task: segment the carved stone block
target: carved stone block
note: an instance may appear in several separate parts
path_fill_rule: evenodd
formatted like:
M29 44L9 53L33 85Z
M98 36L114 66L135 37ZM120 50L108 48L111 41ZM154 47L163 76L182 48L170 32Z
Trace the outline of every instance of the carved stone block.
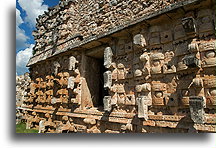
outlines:
M43 91L39 91L37 92L36 93L37 97L36 102L41 103L45 103L46 99L46 97L45 93L41 92Z
M182 20L182 24L184 29L186 33L187 34L191 34L196 33L196 30L195 21L193 17L186 17L188 18L183 18Z
M151 61L151 74L155 74L160 73L162 72L162 68L164 60L164 55L161 53L152 53L150 57Z
M149 102L149 98L146 96L140 96L137 98L138 110L138 118L145 118L143 119L148 120L148 107L149 103L147 102Z
M58 70L60 66L59 62L55 61L54 60L53 67L53 71L54 75L57 75L58 74Z
M165 105L165 94L164 94L166 90L166 84L164 83L162 83L155 81L152 82L152 88L151 86L152 90L152 105Z
M199 50L202 51L215 50L216 49L216 45L215 41L209 41L207 42L201 42L199 45Z
M130 53L133 51L133 47L132 42L128 42L130 43L125 43L125 52L129 54Z
M204 36L211 34L215 33L214 32L214 30L212 10L208 9L202 9L204 10L200 10L198 13L198 27L200 36L202 35L206 35Z
M204 76L203 83L205 90L206 104L211 106L212 105L216 105L216 78L213 76Z
M48 89L53 88L54 84L53 79L54 81L54 77L49 75L47 76L46 77L46 86Z
M138 92L142 92L142 91L146 92L150 92L151 90L151 85L148 83L147 83L140 85L136 85L136 91Z
M134 73L135 78L136 77L138 77L142 76L142 71L138 69L136 69Z
M160 27L158 26L152 26L149 31L150 31L149 44L152 45L156 45L160 44L160 32L159 34L160 30Z
M111 96L104 96L103 100L104 106L104 111L106 111L110 112L112 108L111 103Z
M72 89L74 88L74 84L75 78L72 76L68 78L68 84L67 88Z
M183 63L190 68L194 68L202 66L201 65L201 64L200 60L195 57L195 55L186 55L183 59Z
M113 53L111 47L106 47L104 50L104 65L106 68L110 68L110 67L112 63L112 59Z
M146 46L146 41L143 35L142 34L138 34L133 37L133 41L134 45L138 47L139 48L141 48Z
M125 69L122 68L118 70L118 80L121 80L125 79L125 75L126 73Z
M199 50L198 44L196 43L192 43L188 45L188 51L191 53L198 52Z
M205 103L205 99L204 97L192 96L191 96L189 101L190 109L191 118L195 123L199 123L200 124L204 123L204 116L205 112L204 111Z
M201 55L202 63L202 67L209 67L216 66L216 60L215 51L213 50L208 50L210 51L202 52Z
M47 103L51 103L51 101L53 97L53 90L48 90L45 92L46 96L46 101Z
M69 59L69 61L68 70L72 71L70 70L75 70L76 69L76 65L78 62L74 56L70 56Z
M161 32L160 36L161 38L161 43L167 43L172 41L172 33L169 29L168 31L165 31Z
M175 26L174 31L174 39L177 40L183 39L186 35L183 27L181 24L179 24Z
M61 103L68 103L68 98L69 98L68 94L68 90L66 89L62 89L58 90L56 94L58 99L61 100Z
M112 76L111 71L106 71L106 73L105 71L103 75L104 77L104 88L111 88L112 82Z

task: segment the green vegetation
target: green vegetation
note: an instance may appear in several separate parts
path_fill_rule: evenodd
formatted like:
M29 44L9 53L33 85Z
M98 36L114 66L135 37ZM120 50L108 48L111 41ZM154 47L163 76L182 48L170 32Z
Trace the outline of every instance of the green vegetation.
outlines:
M38 133L38 130L34 129L26 129L26 124L24 123L20 123L16 125L16 133Z

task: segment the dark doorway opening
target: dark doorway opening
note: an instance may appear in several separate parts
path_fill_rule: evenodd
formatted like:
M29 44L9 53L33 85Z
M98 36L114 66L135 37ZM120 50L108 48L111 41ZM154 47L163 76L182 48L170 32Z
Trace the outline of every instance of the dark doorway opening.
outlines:
M104 88L104 81L103 74L106 70L103 64L104 62L103 55L103 51L99 51L101 52L97 52L97 54L87 54L86 57L85 64L86 62L85 69L85 76L87 84L88 87L91 95L91 97L94 107L101 108L102 110L103 106L103 99L106 94L106 90Z

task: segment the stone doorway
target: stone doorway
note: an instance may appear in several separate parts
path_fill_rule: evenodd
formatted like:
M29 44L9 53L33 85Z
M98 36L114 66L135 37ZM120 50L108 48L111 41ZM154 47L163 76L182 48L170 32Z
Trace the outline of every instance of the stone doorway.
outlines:
M103 99L106 94L105 95L106 91L104 89L104 82L103 73L105 72L105 68L103 64L104 62L104 55L103 57L104 51L102 50L97 50L97 52L87 53L85 57L86 57L85 64L86 62L85 69L85 78L90 92L93 105L93 106L98 108L103 109Z

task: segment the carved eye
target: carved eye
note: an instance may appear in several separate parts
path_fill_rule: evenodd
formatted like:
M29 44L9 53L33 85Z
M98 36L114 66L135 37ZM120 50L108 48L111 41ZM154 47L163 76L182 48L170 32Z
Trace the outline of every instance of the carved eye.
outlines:
M187 90L182 90L182 95L184 96L188 96L189 95L189 91Z
M160 91L156 92L155 91L155 96L158 97L162 97L163 95L164 94Z
M216 96L216 89L212 89L211 88L210 93L212 96Z
M207 53L205 54L207 58L214 58L215 56L215 52L213 51L207 51L209 52L205 52Z
M203 22L201 23L207 23L211 21L209 17L207 16L208 17L203 17L201 21Z
M153 65L156 66L160 65L160 62L159 61L155 61L154 60Z

